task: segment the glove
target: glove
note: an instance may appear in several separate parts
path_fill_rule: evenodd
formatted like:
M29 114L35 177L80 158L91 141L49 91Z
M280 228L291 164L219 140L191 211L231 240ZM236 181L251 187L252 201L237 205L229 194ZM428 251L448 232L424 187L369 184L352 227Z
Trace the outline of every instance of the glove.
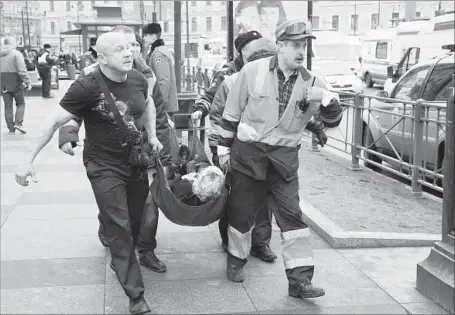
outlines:
M226 172L230 171L230 153L220 156L219 157L219 163L222 170Z
M324 146L327 142L328 138L325 132L326 131L322 131L318 133L316 133L316 135L318 139L318 143L321 147L325 147Z

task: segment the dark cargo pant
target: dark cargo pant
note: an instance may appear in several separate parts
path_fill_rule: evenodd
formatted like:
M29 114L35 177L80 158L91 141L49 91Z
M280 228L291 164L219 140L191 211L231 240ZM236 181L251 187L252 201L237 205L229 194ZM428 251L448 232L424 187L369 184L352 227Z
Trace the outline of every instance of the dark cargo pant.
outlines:
M91 183L100 212L99 216L111 254L113 266L119 281L128 297L136 298L144 294L144 284L138 261L135 254L135 248L139 234L145 201L149 192L148 183L148 177L146 172L133 172L128 165L96 161L84 161L87 172L87 176Z
M286 182L270 163L265 181L257 180L234 169L230 173L231 190L228 200L229 222L228 232L229 238L229 255L238 265L243 266L246 262L249 241L251 237L251 229L255 223L255 219L260 210L264 200L268 194L274 199L275 205L271 207L281 231L281 246L286 275L290 284L306 283L311 282L314 270L313 254L309 242L309 229L302 219L302 211L299 204L299 187L298 178Z
M48 97L50 96L51 84L52 75L51 74L51 68L49 67L41 67L39 68L38 69L39 75L42 81L42 96L44 97Z

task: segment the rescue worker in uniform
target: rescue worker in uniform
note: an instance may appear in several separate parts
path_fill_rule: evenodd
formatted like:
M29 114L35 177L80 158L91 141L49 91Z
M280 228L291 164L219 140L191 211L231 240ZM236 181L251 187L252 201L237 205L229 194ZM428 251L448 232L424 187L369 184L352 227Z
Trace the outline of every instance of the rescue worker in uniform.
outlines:
M242 34L237 37L234 44L239 56L232 61L224 65L221 70L214 75L211 86L201 98L194 103L192 118L194 120L203 119L210 111L214 97L225 78L235 74L240 70L246 62L246 56L251 56L254 52L255 48L251 48L253 44L263 36L255 30ZM275 253L269 248L272 232L272 214L265 201L262 209L258 215L255 222L255 227L252 234L252 243L251 254L256 257L266 262L273 262L277 257ZM212 153L212 161L214 165L219 166L217 152L218 136L215 130L216 126L221 118L220 113L211 113L210 117L212 125L209 136L209 146ZM228 239L227 233L228 221L227 213L219 220L219 229L222 241L223 250L227 253Z
M145 139L157 151L163 147L156 136L156 115L154 103L149 96L149 87L146 78L133 68L133 57L128 39L124 34L111 32L100 35L97 44L99 66L98 70L74 81L60 102L55 114L44 127L43 133L16 173L16 182L27 187L29 175L35 181L33 162L38 154L50 140L59 127L76 117L83 117L86 131L83 160L106 231L107 240L111 256L111 265L124 291L129 298L129 312L135 314L143 314L151 311L144 297L144 284L139 264L135 254L135 249L140 229L144 205L149 192L148 177L145 169L132 166L128 163L131 152L131 145L142 145ZM100 85L99 80L104 80L115 101L115 105L124 113L122 117L126 128L131 137L128 141L129 145L124 146L121 134Z
M136 36L132 29L124 25L120 25L113 28L112 32L117 32L126 34L135 53L134 56L133 67L145 76L149 82L149 88L152 93L151 96L155 104L156 110L156 132L158 140L163 144L163 148L160 152L160 159L163 166L167 169L171 159L169 139L169 126L162 95L152 71L145 63L140 54L142 49L141 40L138 34ZM152 201L150 193L146 201L144 208L140 234L138 240L139 261L141 265L145 266L155 272L162 273L167 271L166 265L154 254L157 244L156 238L159 213L158 207ZM62 151L70 155L74 155L73 149L79 140L78 133L83 119L74 119L59 129L59 146ZM107 241L105 233L105 228L99 215L100 225L98 235L103 246L107 247ZM85 68L79 77L82 77L97 69L98 65L94 64Z
M275 206L271 207L281 231L282 254L289 285L289 295L299 298L312 298L324 295L324 290L311 284L314 271L312 250L308 241L309 229L302 219L302 211L299 205L299 189L298 178L299 152L302 133L314 114L319 110L324 123L328 127L335 127L341 122L342 111L337 94L328 91L323 80L315 76L303 66L308 38L316 39L312 34L311 25L303 20L296 20L283 23L276 29L277 52L275 56L254 61L244 66L229 93L221 122L218 149L221 165L230 166L231 171L230 178L231 189L227 208L229 212L227 274L229 280L237 282L244 281L243 267L247 260L251 237L251 232L257 213L261 210L262 203L269 192L275 200Z
M175 64L174 57L161 38L162 29L159 23L151 23L144 26L143 31L144 42L146 47L150 46L149 58L148 65L156 76L158 85L163 96L167 113L173 122L173 113L179 111L175 73Z

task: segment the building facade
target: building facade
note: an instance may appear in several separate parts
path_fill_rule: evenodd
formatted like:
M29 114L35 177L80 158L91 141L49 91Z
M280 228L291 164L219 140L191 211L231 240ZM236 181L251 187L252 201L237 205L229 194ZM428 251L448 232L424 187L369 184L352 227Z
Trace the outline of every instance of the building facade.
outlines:
M41 45L42 39L41 23L42 17L39 1L0 1L1 22L0 25L0 36L3 37L10 36L15 38L19 47L29 46L36 47Z

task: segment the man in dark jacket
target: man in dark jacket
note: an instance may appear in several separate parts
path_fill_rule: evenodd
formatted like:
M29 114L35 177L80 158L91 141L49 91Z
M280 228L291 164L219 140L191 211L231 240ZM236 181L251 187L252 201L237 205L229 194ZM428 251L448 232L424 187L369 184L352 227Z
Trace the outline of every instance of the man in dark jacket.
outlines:
M43 98L54 98L50 95L51 85L51 71L53 66L57 62L52 57L50 51L51 46L48 44L44 44L44 49L38 57L37 62L37 67L39 75L42 81L42 94Z
M16 41L12 38L7 38L3 41L0 53L1 90L5 108L5 118L7 126L11 135L15 134L15 129L25 134L25 131L22 125L24 116L25 107L24 92L24 88L31 90L31 85L30 78L27 71L23 55L16 49ZM16 101L16 111L15 120L13 117L13 101Z
M159 211L153 202L149 193L144 208L141 229L138 241L139 261L141 264L156 272L165 272L167 269L166 265L155 256L154 251L157 245L156 239ZM170 128L168 122L163 98L159 87L157 83L153 84L152 96L156 109L156 132L158 140L163 144L163 148L160 152L160 159L164 167L168 166L171 160L169 136ZM77 122L74 120L60 128L59 139L59 146L66 154L74 155L72 148L76 146L79 140L78 133L82 121ZM145 63L142 58L135 57L133 67L141 73L150 81L155 79L152 71ZM130 28L123 26L117 26L111 31L125 33L132 36L138 40ZM102 244L106 245L104 228L100 221L99 237ZM81 75L87 74L98 66L94 64L82 70Z

